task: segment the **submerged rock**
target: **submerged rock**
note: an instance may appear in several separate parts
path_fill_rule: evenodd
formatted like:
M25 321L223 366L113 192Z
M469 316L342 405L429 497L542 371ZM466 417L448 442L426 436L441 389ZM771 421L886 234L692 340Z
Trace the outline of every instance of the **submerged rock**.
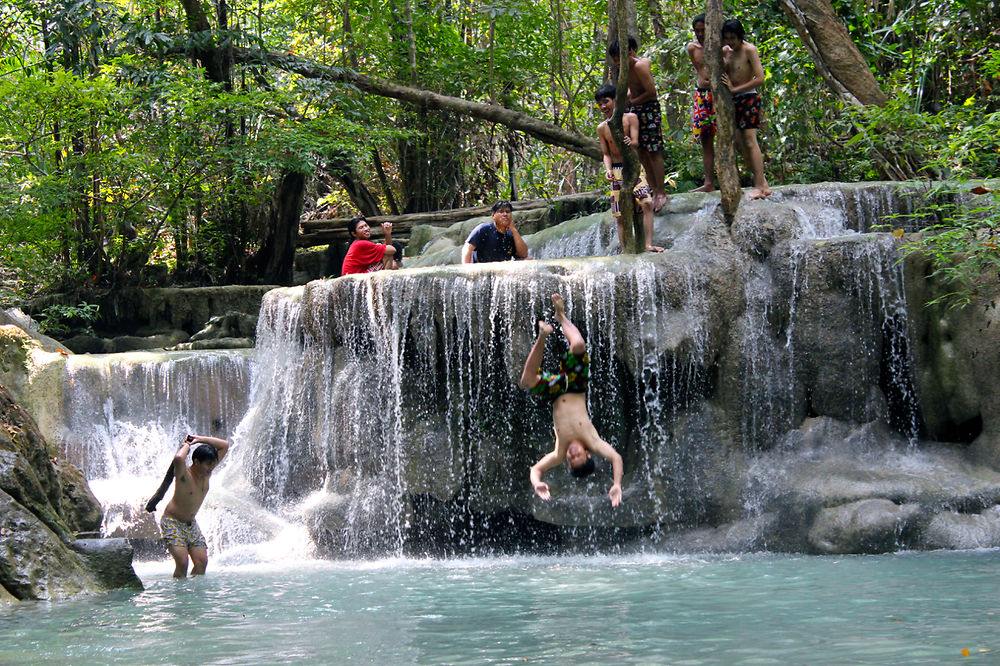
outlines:
M126 539L79 539L70 544L72 549L83 556L87 569L92 572L102 586L107 589L143 589L143 585L132 569L133 549Z
M921 537L921 545L926 548L967 549L1000 547L1000 505L995 505L979 513L960 513L953 511L943 512L934 516L923 530Z
M815 552L824 554L867 553L891 552L899 549L904 542L901 536L903 531L922 511L921 506L916 504L899 505L887 499L869 499L820 510L808 533L808 542Z

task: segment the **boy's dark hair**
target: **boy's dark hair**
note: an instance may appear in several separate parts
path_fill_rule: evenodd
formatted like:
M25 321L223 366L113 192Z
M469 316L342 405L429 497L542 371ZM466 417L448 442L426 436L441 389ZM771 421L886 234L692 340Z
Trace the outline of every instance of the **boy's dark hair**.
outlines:
M355 233L357 227L359 223L367 219L363 216L357 216L348 221L347 226L348 231L350 236L353 237Z
M398 241L393 241L390 243L395 249L395 253L393 256L393 260L401 264L404 258L404 250L402 244Z
M505 209L512 212L512 205L510 201L506 200L499 200L492 205L491 213L496 213L501 210Z
M592 474L595 470L595 465L593 457L589 456L584 463L574 467L570 466L570 472L574 478L582 478Z
M217 462L219 458L217 450L212 446L208 444L201 444L195 448L192 454L192 462Z
M728 19L722 24L721 33L724 37L728 33L736 35L741 41L744 39L745 33L744 29L740 21L736 19Z
M614 85L606 84L598 88L595 92L595 101L599 101L608 98L615 99L617 91Z
M618 57L620 54L619 40L615 39L608 47L608 56L612 58ZM637 41L632 35L628 35L627 41L628 41L629 52L637 51L638 47Z
M697 23L706 23L705 13L701 13L692 19L692 28L695 28Z

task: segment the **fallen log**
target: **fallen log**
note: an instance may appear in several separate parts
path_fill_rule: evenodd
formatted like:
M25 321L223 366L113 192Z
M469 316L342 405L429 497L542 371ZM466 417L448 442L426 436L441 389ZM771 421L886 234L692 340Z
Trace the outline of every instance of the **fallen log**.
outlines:
M402 241L407 238L412 228L419 225L448 226L460 221L490 215L491 205L448 210L396 215L367 216L366 219L372 228L374 237L379 237L381 233L379 227L383 222L391 222L393 226L393 239ZM303 220L300 224L301 232L295 244L299 247L312 247L326 244L349 241L349 236L345 226L351 218L328 218L326 219ZM513 211L526 211L565 206L588 207L606 194L601 191L594 191L560 196L547 199L524 200L512 202Z
M397 223L425 224L438 225L447 222L449 225L457 221L491 214L491 205L437 211L392 215L367 216L366 219L373 228L385 222L392 222L395 230ZM521 200L512 202L513 211L519 211L545 207L555 204L571 203L592 201L606 194L601 191L593 191L560 196L544 199ZM312 231L336 228L344 228L351 218L332 218L305 220L300 223L300 228L305 231Z

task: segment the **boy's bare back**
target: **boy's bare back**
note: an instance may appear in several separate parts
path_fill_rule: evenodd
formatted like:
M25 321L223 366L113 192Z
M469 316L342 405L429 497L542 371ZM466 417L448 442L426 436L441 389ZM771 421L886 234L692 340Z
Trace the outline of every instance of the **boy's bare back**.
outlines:
M607 120L604 120L598 126L598 135L602 150L606 154L610 156L613 162L620 163L623 161L621 154L614 139ZM638 138L638 119L635 113L624 113L622 118L624 138L626 145L636 145Z

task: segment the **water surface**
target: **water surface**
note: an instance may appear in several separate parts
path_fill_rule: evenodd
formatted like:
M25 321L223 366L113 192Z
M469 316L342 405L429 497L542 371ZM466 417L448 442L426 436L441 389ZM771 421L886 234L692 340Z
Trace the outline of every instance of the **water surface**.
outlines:
M962 650L969 650L968 663L1000 663L1000 551L911 553L883 556L812 557L779 555L522 558L356 562L297 562L286 567L269 564L214 568L205 578L174 581L167 562L139 566L147 590L53 604L31 603L0 611L0 663L175 663L255 664L280 662L410 664L554 663L559 664L658 664L965 663Z

